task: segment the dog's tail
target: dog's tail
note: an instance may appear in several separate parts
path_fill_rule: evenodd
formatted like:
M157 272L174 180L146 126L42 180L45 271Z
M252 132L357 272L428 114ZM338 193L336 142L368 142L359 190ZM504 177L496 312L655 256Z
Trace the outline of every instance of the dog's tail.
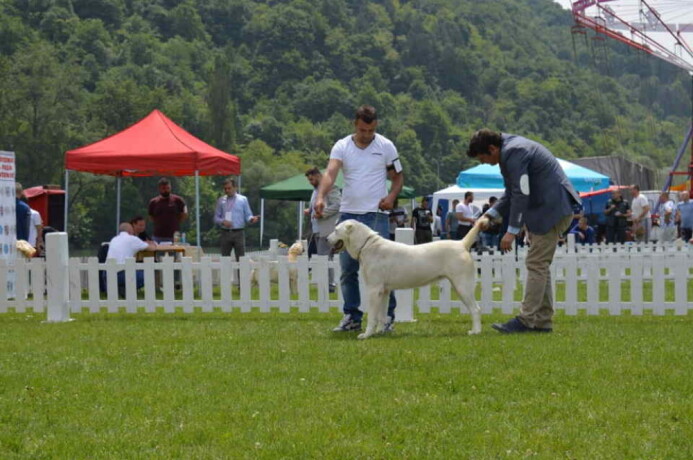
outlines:
M465 236L461 242L465 249L465 250L469 251L475 242L478 235L481 229L481 223L488 218L483 216L477 220L470 230Z

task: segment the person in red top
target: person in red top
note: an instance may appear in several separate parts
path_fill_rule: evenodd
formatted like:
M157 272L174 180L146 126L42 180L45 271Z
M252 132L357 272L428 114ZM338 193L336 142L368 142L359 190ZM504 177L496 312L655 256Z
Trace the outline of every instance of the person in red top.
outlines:
M166 178L161 178L158 183L159 196L152 198L149 203L148 210L150 218L154 224L153 239L156 243L167 242L172 242L174 233L180 229L180 223L188 217L188 213L186 203L181 197L171 193L171 186L170 181Z

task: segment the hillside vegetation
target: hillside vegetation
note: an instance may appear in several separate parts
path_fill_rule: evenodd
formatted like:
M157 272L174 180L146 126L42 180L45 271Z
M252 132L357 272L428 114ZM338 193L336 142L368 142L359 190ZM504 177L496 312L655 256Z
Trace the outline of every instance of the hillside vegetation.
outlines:
M259 212L258 188L305 170L308 165L324 165L333 142L351 131L350 118L356 106L366 102L380 109L382 133L395 141L406 169L406 183L427 194L453 181L459 171L474 164L463 155L470 133L483 126L525 135L545 143L561 158L619 154L656 168L671 164L691 114L689 76L676 69L617 44L571 34L571 15L549 0L501 0L490 2L463 0L299 0L277 1L229 0L0 0L0 149L17 151L19 181L29 185L62 182L64 152L121 130L157 108L198 137L223 150L239 155L243 161L243 192L249 196L255 212ZM111 237L115 227L114 179L86 174L71 175L71 241L87 248ZM266 235L289 240L295 235L295 205L268 201ZM154 179L124 180L122 215L144 214L147 200L156 193ZM210 224L215 198L221 191L221 177L202 180L203 242L215 246L216 235ZM177 180L173 188L193 205L194 187L190 178ZM256 229L249 235L251 245L258 245Z

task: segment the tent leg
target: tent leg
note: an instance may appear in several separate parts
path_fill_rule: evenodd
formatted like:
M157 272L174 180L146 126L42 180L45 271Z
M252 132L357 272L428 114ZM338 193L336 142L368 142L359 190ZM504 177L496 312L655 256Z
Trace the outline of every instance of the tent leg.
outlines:
M116 210L116 235L119 234L120 219L121 203L121 185L122 177L117 175L116 182L117 201Z
M69 199L68 201L69 193L69 170L65 169L65 188L64 211L64 226L63 231L67 233L68 223L68 209ZM45 225L48 225L47 221Z
M302 238L303 216L303 201L299 201L298 206L298 234L297 241L300 241Z
M260 222L260 250L262 250L263 245L264 225L264 209L265 201L263 197L261 200L261 206L260 213L261 217Z
M200 215L199 192L199 172L197 169L195 172L195 188L196 196L195 200L196 212L196 233L197 247L200 248L201 246L200 223Z

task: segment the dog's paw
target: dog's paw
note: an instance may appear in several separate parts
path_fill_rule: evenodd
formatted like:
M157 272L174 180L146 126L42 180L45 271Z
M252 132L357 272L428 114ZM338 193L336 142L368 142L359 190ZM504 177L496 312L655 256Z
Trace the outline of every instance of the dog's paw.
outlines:
M468 335L477 335L481 333L481 330L475 330L473 329L468 331Z
M365 332L360 334L357 337L357 339L362 340L366 339L370 336Z

